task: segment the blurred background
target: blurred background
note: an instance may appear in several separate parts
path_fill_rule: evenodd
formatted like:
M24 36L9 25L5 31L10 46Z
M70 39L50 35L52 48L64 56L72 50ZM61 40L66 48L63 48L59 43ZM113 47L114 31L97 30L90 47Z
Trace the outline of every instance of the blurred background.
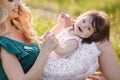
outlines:
M105 11L110 17L111 21L111 22L110 39L112 43L114 49L115 49L117 57L118 57L119 62L120 64L120 0L23 0L25 3L30 9L33 17L34 27L34 28L37 32L40 37L46 30L49 30L56 24L57 20L58 14L63 11L64 12L68 13L69 14L73 17L78 16L82 13L86 12L85 11L93 9Z

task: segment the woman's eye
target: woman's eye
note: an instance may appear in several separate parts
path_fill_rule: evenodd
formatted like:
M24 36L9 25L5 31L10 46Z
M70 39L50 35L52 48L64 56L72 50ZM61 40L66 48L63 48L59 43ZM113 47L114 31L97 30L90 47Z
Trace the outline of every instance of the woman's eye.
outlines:
M13 2L15 0L8 0L9 2Z

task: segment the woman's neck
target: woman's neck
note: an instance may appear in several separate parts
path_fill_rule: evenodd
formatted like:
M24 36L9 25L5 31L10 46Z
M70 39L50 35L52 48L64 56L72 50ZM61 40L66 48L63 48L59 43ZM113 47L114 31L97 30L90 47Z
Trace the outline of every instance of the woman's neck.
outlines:
M6 36L7 35L9 35L14 32L18 32L16 28L14 27L13 26L11 22L11 19L7 19L5 23L5 25L7 28Z
M11 27L12 26L11 21L11 19L7 19L6 22L6 26Z

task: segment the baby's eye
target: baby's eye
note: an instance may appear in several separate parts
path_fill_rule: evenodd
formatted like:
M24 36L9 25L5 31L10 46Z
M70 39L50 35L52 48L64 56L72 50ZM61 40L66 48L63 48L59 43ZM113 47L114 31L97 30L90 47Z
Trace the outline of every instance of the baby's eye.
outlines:
M83 20L83 23L85 23L85 20Z
M15 0L8 0L9 2L13 2Z
M88 26L88 30L90 31L91 30Z

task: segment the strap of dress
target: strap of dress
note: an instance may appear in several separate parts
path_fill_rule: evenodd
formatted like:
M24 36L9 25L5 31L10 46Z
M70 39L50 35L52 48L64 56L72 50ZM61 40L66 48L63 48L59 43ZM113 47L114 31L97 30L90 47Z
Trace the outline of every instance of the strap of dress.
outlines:
M23 46L22 44L17 43L16 41L13 40L11 40L7 38L6 37L0 36L0 47L7 51L9 54L14 54L17 55L18 59L24 58L25 56L29 55L30 53L23 48L27 45ZM23 47L22 47L23 46Z
M0 48L0 54L1 52L1 46Z
M0 63L1 61L1 53L0 55ZM1 52L1 46L0 48L0 54Z
M14 45L12 41L8 40L7 38L1 37L0 38L0 47L6 50L8 53L15 54L20 52L19 49L17 49L15 45ZM1 51L1 50L0 49L0 51Z

